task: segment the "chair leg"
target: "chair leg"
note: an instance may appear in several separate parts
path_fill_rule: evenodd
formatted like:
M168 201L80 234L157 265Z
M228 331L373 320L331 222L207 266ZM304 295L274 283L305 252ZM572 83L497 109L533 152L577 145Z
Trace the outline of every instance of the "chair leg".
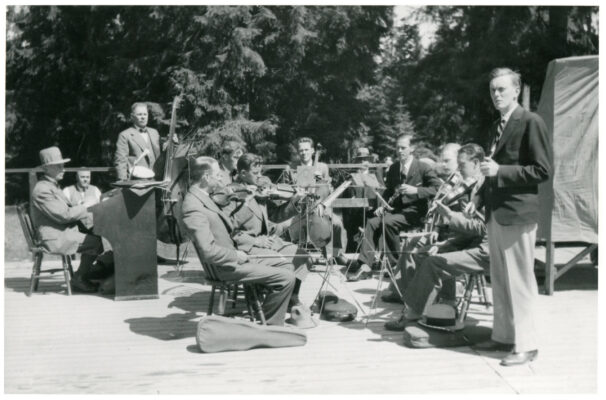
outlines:
M237 283L235 284L234 285L232 301L232 309L235 309L236 307L237 298L238 292L238 285Z
M37 290L41 264L43 256L43 253L35 253L34 258L34 263L32 267L32 272L30 282L30 286L28 296L31 296L33 292Z
M211 295L208 308L207 315L212 315L213 311L214 303L214 299L216 287L215 285L212 285L211 291Z
M65 281L67 288L67 292L68 296L72 296L71 284L70 280L71 280L69 269L69 262L70 256L68 256L64 255L63 257L62 255L63 272L64 272Z
M462 302L461 307L458 318L459 323L463 323L466 317L469 307L471 301L472 293L476 280L476 275L471 275L468 280Z
M222 285L219 290L219 299L217 307L217 314L220 315L224 315L225 313L225 309L226 301L228 297L228 293L226 293L226 288Z
M251 294L257 308L259 317L261 320L262 325L266 325L266 321L264 313L262 309L262 305L258 297L257 291L255 286L251 284Z
M253 301L251 297L252 297L250 293L250 289L248 285L244 285L243 289L244 291L245 299L247 307L249 313L249 317L251 322L254 322L255 318L255 314L253 309L253 305L252 303Z
M485 274L481 274L478 279L481 289L481 291L485 306L488 310L492 304L491 300L489 297L488 292L486 288L487 284L486 283L486 279L484 275Z
M75 257L75 255L71 255L73 256L67 257L68 268L69 266L70 277L73 278L74 274L74 273L71 261L72 257Z

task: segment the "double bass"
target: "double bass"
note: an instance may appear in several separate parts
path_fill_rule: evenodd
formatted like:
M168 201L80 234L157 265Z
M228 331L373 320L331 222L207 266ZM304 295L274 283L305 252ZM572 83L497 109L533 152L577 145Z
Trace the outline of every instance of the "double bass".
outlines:
M181 99L181 95L176 95L173 100L169 130L167 148L156 164L156 166L163 166L162 179L165 184L157 202L156 212L157 226L157 240L158 256L164 259L180 261L180 246L185 243L187 239L179 225L180 207L188 188L188 183L186 178L187 160L183 157L176 158L177 144L172 138L179 136L176 132L177 118L177 113Z

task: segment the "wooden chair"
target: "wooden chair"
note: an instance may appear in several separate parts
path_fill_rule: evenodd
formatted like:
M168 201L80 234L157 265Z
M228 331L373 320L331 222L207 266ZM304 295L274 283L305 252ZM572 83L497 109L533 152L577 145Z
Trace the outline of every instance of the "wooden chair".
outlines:
M243 285L244 297L251 321L255 320L256 315L263 325L266 325L266 320L259 297L257 292L256 285L252 284L248 284L236 281L227 281L219 278L215 266L201 261L200 255L195 245L194 245L206 276L206 280L211 286L211 296L207 313L208 315L212 315L214 311L215 299L215 293L219 289L219 295L216 313L224 316L227 302L232 302L232 308L235 308L239 289L239 285Z
M26 294L29 296L38 289L39 278L42 273L48 273L52 274L56 272L63 271L68 295L72 295L71 285L70 281L74 273L71 263L71 257L75 254L67 254L51 252L46 249L38 239L37 232L32 223L29 212L29 205L27 202L17 205L17 210L20 223L29 248L32 253L34 260L30 282L29 292ZM41 270L42 261L45 254L61 256L62 262L62 268L49 269L45 270Z
M466 284L464 293L462 297L459 301L458 310L458 318L459 322L463 323L465 319L471 303L474 289L476 289L480 299L480 304L484 304L487 309L491 306L491 302L488 297L486 289L486 283L484 271L477 271L479 272L470 273L465 275Z

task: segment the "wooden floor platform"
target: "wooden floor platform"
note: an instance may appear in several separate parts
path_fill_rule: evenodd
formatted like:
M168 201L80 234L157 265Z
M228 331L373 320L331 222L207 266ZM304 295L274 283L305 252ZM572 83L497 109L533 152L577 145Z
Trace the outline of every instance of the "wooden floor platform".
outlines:
M35 393L72 394L76 393L121 394L317 394L518 393L589 394L597 392L597 270L593 268L574 269L557 281L555 296L540 296L537 328L541 345L538 360L529 365L505 368L499 366L499 356L478 353L468 346L446 349L411 349L404 346L401 333L385 331L383 323L400 312L400 306L377 301L377 308L366 327L364 318L377 288L378 279L349 283L340 281L338 275L331 276L330 282L343 298L353 301L354 297L363 306L357 321L346 323L319 321L319 327L307 330L308 342L303 347L206 354L198 352L195 341L196 324L205 315L210 295L197 260L191 259L180 273L171 265L159 265L159 299L117 302L99 295L66 296L59 274L40 284L41 291L27 298L31 261L5 263L4 390L6 394ZM467 323L478 325L488 338L493 312L473 303ZM310 306L320 286L321 276L314 272L302 287L301 299Z

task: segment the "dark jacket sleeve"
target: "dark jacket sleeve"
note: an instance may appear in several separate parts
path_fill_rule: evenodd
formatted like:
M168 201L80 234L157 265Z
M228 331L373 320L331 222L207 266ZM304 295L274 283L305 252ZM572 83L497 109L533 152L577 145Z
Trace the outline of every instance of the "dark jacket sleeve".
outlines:
M394 194L395 188L398 184L397 179L397 173L396 169L399 169L399 162L397 162L392 164L387 172L386 181L386 189L383 194L383 198L387 201L389 201L390 197Z
M424 164L421 164L424 166L423 171L423 186L418 187L418 191L417 195L418 199L423 199L430 198L434 197L441 184L441 180L438 178L436 173L434 169Z
M550 147L547 128L544 122L540 117L533 113L529 113L529 117L526 128L526 136L528 153L525 158L532 161L526 165L500 165L497 174L497 187L501 188L515 186L532 186L547 180L551 173L551 165L549 153Z

